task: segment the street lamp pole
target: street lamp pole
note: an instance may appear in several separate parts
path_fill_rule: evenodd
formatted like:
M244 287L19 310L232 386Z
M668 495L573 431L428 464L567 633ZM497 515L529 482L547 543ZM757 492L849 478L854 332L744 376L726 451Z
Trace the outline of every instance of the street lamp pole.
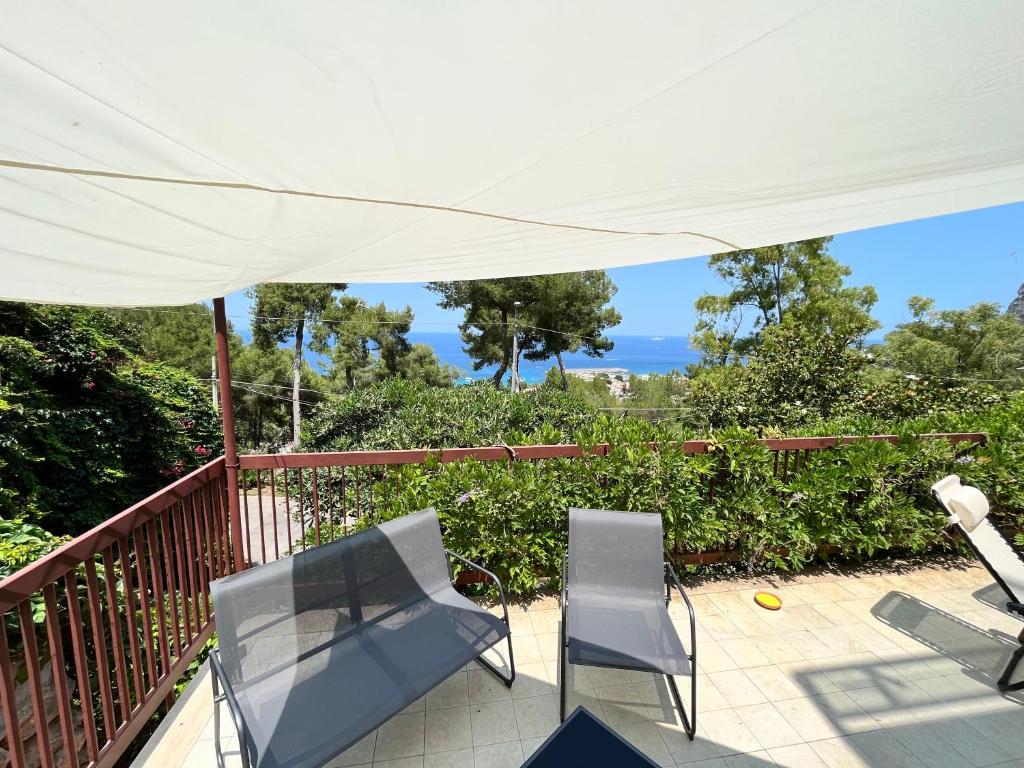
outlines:
M512 367L511 390L514 394L519 391L519 384L518 359L519 355L518 340L519 312L521 305L521 301L515 301L513 306L514 310L513 336L512 345Z

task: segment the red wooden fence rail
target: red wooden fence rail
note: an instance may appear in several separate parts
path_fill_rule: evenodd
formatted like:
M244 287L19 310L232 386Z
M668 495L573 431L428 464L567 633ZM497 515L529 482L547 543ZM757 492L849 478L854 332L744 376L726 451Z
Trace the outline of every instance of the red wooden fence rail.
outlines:
M114 765L160 705L172 700L174 686L215 629L208 583L243 566L266 562L347 533L352 524L389 502L394 491L388 469L432 460L525 461L583 457L577 445L528 446L240 456L242 520L231 518L230 477L223 457L205 465L0 582L0 610L6 627L0 633L0 699L6 731L1 744L14 768ZM802 467L810 453L861 439L852 436L765 439L759 442L775 454L774 471L783 478ZM25 669L31 712L18 720L16 682ZM985 443L986 436L980 433L921 435L954 443ZM674 447L690 454L706 453L717 444L709 441L689 441ZM591 447L590 455L608 455L609 445ZM879 435L868 439L897 443L898 435Z

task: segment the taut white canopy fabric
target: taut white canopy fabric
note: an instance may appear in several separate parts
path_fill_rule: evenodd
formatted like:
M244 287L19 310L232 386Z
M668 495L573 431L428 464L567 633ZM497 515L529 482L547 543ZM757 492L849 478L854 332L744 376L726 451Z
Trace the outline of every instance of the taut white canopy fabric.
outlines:
M1024 2L949 0L812 1L466 2L182 0L170 3L11 1L0 6L0 298L93 304L172 304L207 298L259 281L402 281L491 277L616 266L751 247L1024 199Z

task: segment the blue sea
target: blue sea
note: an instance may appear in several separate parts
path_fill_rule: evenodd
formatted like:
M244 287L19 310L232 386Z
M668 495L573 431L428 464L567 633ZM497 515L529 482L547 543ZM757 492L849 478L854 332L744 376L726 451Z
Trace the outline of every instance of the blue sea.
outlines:
M688 364L699 362L701 354L690 347L686 336L655 336L609 335L614 344L613 349L602 357L593 358L580 353L563 355L567 370L592 368L615 368L638 374L666 374L674 370L684 372ZM460 373L459 384L490 378L496 370L496 366L488 366L473 372L471 358L464 352L461 338L458 333L442 332L411 332L408 336L410 342L426 344L433 348L440 361L456 368ZM533 362L521 358L520 375L525 384L541 383L550 368L558 364L553 357L548 360ZM328 360L306 349L305 356L310 366L322 373ZM240 323L235 329L247 344L251 339L251 330ZM282 347L291 350L292 342L285 342Z
M609 335L615 347L602 357L593 358L580 353L563 355L566 369L595 368L620 368L636 374L665 374L675 370L683 372L688 364L699 362L701 354L690 347L686 336L654 336ZM432 347L441 361L459 369L462 375L461 382L488 378L496 371L496 366L488 366L478 371L472 371L472 361L463 350L460 336L454 333L432 332L414 332L409 334L409 342L426 344ZM521 359L520 376L525 383L538 383L543 381L548 370L558 364L554 357L544 361L533 362Z

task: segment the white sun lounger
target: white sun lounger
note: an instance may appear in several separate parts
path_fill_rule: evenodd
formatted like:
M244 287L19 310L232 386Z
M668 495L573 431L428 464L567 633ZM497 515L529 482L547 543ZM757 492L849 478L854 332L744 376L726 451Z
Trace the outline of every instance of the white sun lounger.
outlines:
M949 516L949 523L956 526L974 552L1006 594L1007 599L1006 610L1024 619L1024 561L1000 531L987 519L989 504L984 494L976 487L963 485L958 475L950 475L932 485L933 495ZM1001 691L1014 691L1024 689L1024 681L1009 683L1014 671L1024 654L1024 631L1017 637L1023 645L1013 655L997 684Z

